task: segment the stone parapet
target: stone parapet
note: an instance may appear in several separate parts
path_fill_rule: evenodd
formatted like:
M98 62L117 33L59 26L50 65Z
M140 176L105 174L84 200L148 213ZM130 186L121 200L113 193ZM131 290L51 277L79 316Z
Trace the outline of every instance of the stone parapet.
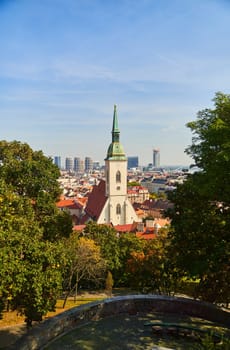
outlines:
M212 304L191 299L156 295L129 295L116 297L94 302L73 308L62 313L52 318L46 320L33 328L25 335L10 349L25 350L41 350L51 341L60 336L81 325L113 315L122 314L138 315L139 314L160 312L170 314L184 315L202 318L206 320L219 323L226 327L230 327L230 313Z

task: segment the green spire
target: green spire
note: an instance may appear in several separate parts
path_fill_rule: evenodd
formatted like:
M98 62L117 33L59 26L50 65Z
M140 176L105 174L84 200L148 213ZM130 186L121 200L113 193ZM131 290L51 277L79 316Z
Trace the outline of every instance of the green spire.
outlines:
M113 121L112 132L112 142L108 148L106 160L126 160L126 157L122 146L119 140L120 133L118 127L118 121L117 114L116 105L114 105Z
M119 142L119 137L120 133L118 127L118 120L117 116L116 105L114 105L113 123L112 132L112 142Z

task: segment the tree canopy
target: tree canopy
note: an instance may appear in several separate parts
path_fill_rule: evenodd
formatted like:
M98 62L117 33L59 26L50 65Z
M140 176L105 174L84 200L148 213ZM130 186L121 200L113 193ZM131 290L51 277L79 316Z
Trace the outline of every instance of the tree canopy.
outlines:
M67 213L59 212L56 206L56 201L60 193L58 181L59 171L49 158L45 157L41 151L35 152L27 145L16 141L10 142L0 141L0 297L2 309L6 303L11 308L16 309L26 316L26 321L29 326L33 320L41 320L43 315L54 309L57 297L62 285L62 275L60 267L63 253L61 238L69 235L72 230L72 222Z
M51 158L46 157L41 151L33 151L28 144L22 143L18 141L9 142L5 141L0 141L0 179L5 182L6 186L11 189L11 191L20 196L28 199L33 207L35 214L35 218L42 228L43 230L43 235L45 239L54 240L63 236L68 236L72 229L72 222L70 216L65 212L60 212L56 206L56 203L60 196L61 192L59 184L57 180L60 174L58 167L53 163Z
M230 268L229 264L230 258L230 188L229 184L230 180L230 96L222 93L217 93L214 99L214 108L198 112L197 121L187 123L193 134L192 143L186 151L201 170L189 176L186 182L178 186L177 190L171 193L169 197L174 204L174 208L168 211L167 215L171 218L171 235L172 241L171 248L172 258L182 273L191 278L199 280L197 295L208 301L229 301L230 275Z

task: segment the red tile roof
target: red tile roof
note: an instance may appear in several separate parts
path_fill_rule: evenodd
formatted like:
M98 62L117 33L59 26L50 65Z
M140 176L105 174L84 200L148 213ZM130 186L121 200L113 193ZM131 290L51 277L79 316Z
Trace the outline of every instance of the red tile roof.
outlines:
M117 232L131 232L133 229L133 224L125 224L123 225L115 225L114 228Z
M106 202L107 198L105 195L105 181L103 180L101 180L99 184L94 186L92 191L89 195L87 204L85 210L86 214L95 221L97 221Z
M80 231L80 232L87 226L84 224L80 225L75 225L73 228L74 231Z
M136 237L143 239L149 240L152 239L156 238L157 235L155 233L151 232L152 233L140 232L136 232Z
M61 200L56 204L58 208L61 208L68 207L74 204L74 200L72 199L67 199L69 200L63 199Z
M60 208L77 209L82 209L82 205L74 200L75 199L63 199L65 200L61 200L55 204L58 206L56 207Z

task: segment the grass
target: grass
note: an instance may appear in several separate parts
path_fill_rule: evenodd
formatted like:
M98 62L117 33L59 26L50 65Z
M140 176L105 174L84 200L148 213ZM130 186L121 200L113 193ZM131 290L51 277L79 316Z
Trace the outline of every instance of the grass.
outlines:
M58 299L56 305L56 310L53 312L48 312L44 319L46 319L54 316L73 307L79 306L96 300L101 300L105 298L105 297L102 293L100 294L93 293L89 294L87 293L83 293L77 297L76 302L74 302L73 298L69 298L66 303L65 308L63 308L63 299ZM3 313L3 317L0 321L0 328L11 326L19 325L24 323L25 316L24 315L20 315L17 311L4 311Z

